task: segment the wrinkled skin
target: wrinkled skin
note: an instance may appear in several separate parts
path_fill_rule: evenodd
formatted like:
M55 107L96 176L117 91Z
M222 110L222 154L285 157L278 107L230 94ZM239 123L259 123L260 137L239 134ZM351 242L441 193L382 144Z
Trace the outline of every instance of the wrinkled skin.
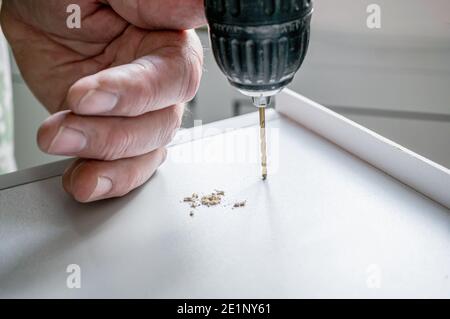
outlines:
M52 114L42 125L38 133L38 143L41 149L50 154L72 156L80 158L66 170L63 179L63 187L80 202L89 202L124 195L146 182L165 159L167 145L180 125L185 102L193 98L198 88L202 71L203 55L201 43L193 31L183 31L205 24L202 0L4 0L1 16L1 26L13 49L17 62L25 80L35 95ZM81 8L82 22L81 29L70 29L66 27L67 5L77 3Z

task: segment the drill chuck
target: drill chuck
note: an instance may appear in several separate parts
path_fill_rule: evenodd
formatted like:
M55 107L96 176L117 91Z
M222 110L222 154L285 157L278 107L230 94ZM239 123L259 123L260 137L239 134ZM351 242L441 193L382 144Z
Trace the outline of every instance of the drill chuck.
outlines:
M307 52L310 35L310 25L313 8L312 0L205 0L206 16L209 24L211 41L213 52L219 67L226 76L231 84L245 94L255 97L275 95L290 83L303 62Z

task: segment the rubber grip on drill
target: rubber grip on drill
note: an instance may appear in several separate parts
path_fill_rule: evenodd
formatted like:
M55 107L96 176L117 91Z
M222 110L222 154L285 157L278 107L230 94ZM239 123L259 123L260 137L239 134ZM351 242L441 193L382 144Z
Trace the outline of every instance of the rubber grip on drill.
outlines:
M209 23L212 47L215 58L221 70L227 77L233 86L247 91L270 91L282 88L289 84L302 64L306 55L309 43L310 33L310 25L313 8L312 0L205 0L206 15Z

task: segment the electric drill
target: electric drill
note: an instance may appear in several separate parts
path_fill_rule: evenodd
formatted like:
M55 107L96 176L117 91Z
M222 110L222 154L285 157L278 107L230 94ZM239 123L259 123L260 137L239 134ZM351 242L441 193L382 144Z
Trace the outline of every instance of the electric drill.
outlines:
M310 25L313 9L312 0L205 0L205 9L210 31L211 44L216 61L221 71L225 74L232 86L236 87L240 92L252 98L254 105L259 108L261 128L261 144L263 179L267 178L267 166L265 124L265 108L270 105L271 99L291 82L302 64L307 52L310 35Z

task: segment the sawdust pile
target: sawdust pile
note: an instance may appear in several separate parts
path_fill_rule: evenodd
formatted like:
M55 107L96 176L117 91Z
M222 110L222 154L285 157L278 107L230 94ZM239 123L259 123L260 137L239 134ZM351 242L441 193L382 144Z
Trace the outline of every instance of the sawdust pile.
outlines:
M189 204L191 210L189 215L192 217L195 215L194 210L200 207L213 207L223 205L223 207L230 206L229 204L222 204L225 196L225 191L220 190L216 190L209 194L204 195L200 196L198 193L194 193L190 196L184 198L182 202ZM241 201L233 204L231 209L241 208L245 207L248 201Z

